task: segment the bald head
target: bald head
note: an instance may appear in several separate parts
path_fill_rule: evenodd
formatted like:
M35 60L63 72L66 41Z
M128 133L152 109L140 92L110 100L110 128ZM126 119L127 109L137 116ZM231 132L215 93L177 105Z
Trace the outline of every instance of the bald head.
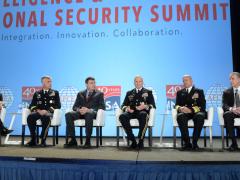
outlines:
M143 87L143 78L140 76L135 76L134 81L135 88L140 89Z
M182 79L183 79L183 82L184 88L188 88L192 86L193 86L193 81L191 75L184 75Z

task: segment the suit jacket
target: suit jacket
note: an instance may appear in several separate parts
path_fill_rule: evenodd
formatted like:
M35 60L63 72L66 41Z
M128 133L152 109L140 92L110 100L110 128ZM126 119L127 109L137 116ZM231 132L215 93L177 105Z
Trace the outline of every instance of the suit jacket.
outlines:
M175 107L179 113L179 108L183 106L185 106L191 109L193 113L204 112L206 113L206 102L204 92L202 89L195 88L194 85L189 93L188 94L185 88L177 92L176 100L176 104Z
M145 88L142 88L140 92L138 93L137 93L135 88L127 92L123 103L121 107L121 108L124 112L129 105L131 109L136 110L136 106L139 106L142 102L149 107L149 109L144 111L150 112L148 111L152 108L156 108L155 101L153 96L152 91Z
M234 91L232 87L228 89L223 92L222 101L222 107L224 111L224 112L229 111L230 111L230 108L234 106Z
M87 100L87 90L83 90L85 91L80 91L77 95L77 97L73 106L73 111L77 111L83 107L86 107L93 110L96 114L99 109L101 109L105 110L104 94L100 91L99 90L95 90Z
M29 107L29 109L33 112L37 110L38 109L42 110L46 110L50 112L51 113L53 113L55 109L60 109L61 107L60 99L59 94L59 92L55 90L51 89L50 88L47 94L46 93L45 95L43 90L38 91L34 93L32 101Z

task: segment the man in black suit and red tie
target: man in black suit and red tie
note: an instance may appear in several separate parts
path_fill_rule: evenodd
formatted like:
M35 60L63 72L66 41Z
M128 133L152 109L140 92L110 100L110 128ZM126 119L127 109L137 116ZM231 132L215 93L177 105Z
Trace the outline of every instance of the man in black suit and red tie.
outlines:
M206 102L204 94L204 91L193 86L193 81L191 76L189 75L184 75L183 78L183 82L184 88L181 90L177 92L176 101L176 105L175 107L178 113L177 116L177 120L184 144L182 148L184 150L198 150L199 148L198 144L197 143L201 133L202 128L204 124L204 121L207 115L206 110ZM194 123L194 128L192 142L191 144L189 135L188 126L188 122L191 118L192 119Z
M66 126L67 124L66 131L67 137L71 139L63 146L65 147L75 147L77 146L77 142L75 136L75 132L74 121L78 119L85 119L86 133L86 141L84 147L86 148L90 148L91 146L91 141L90 141L92 133L93 125L93 120L96 118L97 112L100 109L105 110L104 94L98 90L96 88L96 83L94 78L93 77L89 77L85 79L86 89L78 93L76 100L73 107L73 111L68 113L67 112L65 116L66 120Z
M232 142L231 146L229 148L230 151L234 151L238 150L238 146L236 136L235 134L234 121L235 118L240 118L240 73L236 72L234 72L230 74L230 78L231 84L232 87L228 89L223 92L222 104L224 112L224 116L223 114L225 125L226 126L230 139L231 137Z

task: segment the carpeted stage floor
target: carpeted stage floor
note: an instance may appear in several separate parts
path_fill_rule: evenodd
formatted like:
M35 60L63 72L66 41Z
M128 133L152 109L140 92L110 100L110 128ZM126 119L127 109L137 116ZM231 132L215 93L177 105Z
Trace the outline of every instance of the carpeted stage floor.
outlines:
M200 151L196 152L189 151L185 152L181 151L179 147L177 149L169 148L162 148L156 147L156 143L160 141L156 137L153 142L153 147L149 148L147 145L147 141L144 149L139 151L135 150L130 150L126 147L122 146L118 148L113 146L105 146L110 142L115 142L115 139L107 138L103 139L103 146L96 148L94 138L92 141L92 149L85 149L80 146L77 148L73 148L69 149L63 148L64 138L60 138L59 144L56 146L51 145L52 142L49 136L48 143L49 147L45 148L38 147L34 148L25 147L14 145L3 145L0 147L1 157L25 157L44 158L67 159L77 159L110 160L117 160L140 161L170 162L210 162L208 161L217 162L240 162L240 152L230 152L226 150L222 151L221 146L221 139L214 139L214 147L212 151L209 147L209 144L207 148L203 148L203 140L200 140L199 144L201 148L202 147ZM164 139L164 143L172 143L172 139ZM12 137L11 140L20 140L20 138L16 137ZM178 144L180 143L178 139Z
M125 147L118 148L111 146L93 147L90 149L84 149L80 147L73 149L63 149L64 138L60 138L59 145L54 147L50 145L52 141L50 137L48 140L49 147L45 148L38 147L34 148L30 148L13 145L2 145L0 148L0 180L89 180L187 180L240 180L240 152L230 152L221 150L221 143L220 139L214 139L214 150L208 148L202 149L198 152L184 152L179 149L166 148L148 147L141 151L131 150ZM115 139L105 138L102 143L105 145L109 142L115 142ZM172 139L165 139L163 143L172 143ZM159 141L159 137L152 142L156 146ZM20 137L11 137L11 140L20 140ZM199 145L203 147L203 142L201 139Z

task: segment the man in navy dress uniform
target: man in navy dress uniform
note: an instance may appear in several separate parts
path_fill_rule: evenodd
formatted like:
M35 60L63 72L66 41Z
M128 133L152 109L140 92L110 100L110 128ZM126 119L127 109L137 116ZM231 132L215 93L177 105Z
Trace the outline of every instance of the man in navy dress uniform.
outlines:
M184 75L183 78L183 82L184 88L181 90L177 92L176 101L176 106L175 106L178 113L177 116L177 120L184 144L182 148L184 149L182 150L191 150L189 149L198 150L199 148L198 143L197 143L201 133L204 124L204 120L206 119L207 114L205 108L206 110L206 102L204 92L202 89L197 88L193 86L193 81L191 76L189 75ZM193 134L192 143L191 143L189 135L188 126L188 122L191 118L192 119L194 123L194 127Z

